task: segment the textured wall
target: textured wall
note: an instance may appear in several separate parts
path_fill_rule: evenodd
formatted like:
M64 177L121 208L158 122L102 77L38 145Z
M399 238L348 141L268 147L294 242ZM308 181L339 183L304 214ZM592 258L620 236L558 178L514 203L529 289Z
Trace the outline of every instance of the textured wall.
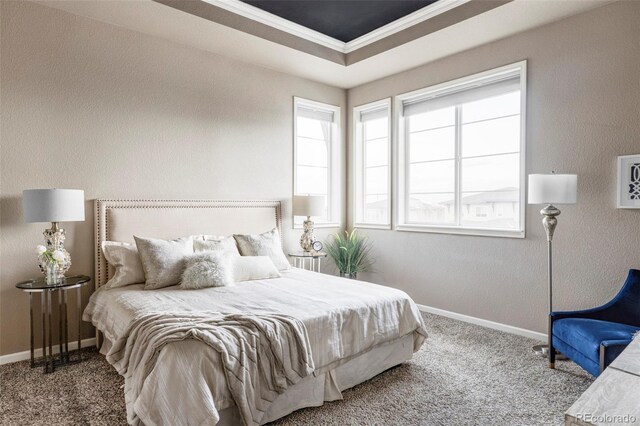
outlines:
M299 231L291 230L290 205L292 182L291 99L294 95L344 106L346 92L30 3L2 1L1 6L0 251L0 355L28 349L28 298L13 287L16 281L37 275L33 247L41 241L42 224L22 224L20 200L22 188L63 187L84 189L88 200L99 197L198 198L259 198L284 200L285 237L288 248L296 245ZM640 266L640 211L615 210L615 156L640 153L640 8L639 2L621 2L493 43L348 91L350 107L528 58L527 173L554 170L579 173L579 205L564 207L556 237L556 307L562 308L588 307L606 300L616 292L627 268ZM363 278L402 288L419 303L544 332L546 303L544 237L537 206L527 208L526 240L366 230L375 244L377 272ZM93 221L88 201L86 222L66 224L74 273L93 273Z
M640 153L640 3L623 1L529 31L349 90L348 99L351 107L522 60L528 59L527 128L527 173L557 171L577 173L579 177L578 205L563 206L555 239L555 307L559 309L590 307L605 301L616 293L629 267L640 268L640 210L619 210L615 208L616 174L616 156ZM417 303L542 332L546 332L546 246L538 206L528 206L526 213L526 239L512 239L387 231L368 231L377 253L376 273L364 276L372 281L395 286L408 292Z
M275 199L284 201L284 223L286 246L295 248L300 231L291 229L292 157L292 97L298 96L341 106L345 113L346 91L239 62L35 4L3 1L1 12L1 130L0 265L0 355L29 349L28 297L13 287L16 282L38 275L33 249L41 243L44 224L23 224L21 208L21 190L28 188L51 187L84 189L87 201L97 198L143 198ZM93 231L92 202L86 202L87 221L67 224L67 245L73 260L72 273L93 274ZM86 337L91 335L90 327L85 328ZM84 294L85 303L90 291L88 287Z

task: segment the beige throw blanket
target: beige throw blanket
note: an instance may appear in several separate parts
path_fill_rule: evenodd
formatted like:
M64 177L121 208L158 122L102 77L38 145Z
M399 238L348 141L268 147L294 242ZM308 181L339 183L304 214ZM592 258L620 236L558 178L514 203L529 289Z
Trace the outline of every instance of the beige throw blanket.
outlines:
M134 410L134 405L146 379L155 366L160 350L169 343L189 339L202 341L220 354L228 388L246 425L260 424L261 419L271 402L291 385L314 372L314 366L307 331L302 322L288 315L273 314L263 315L207 313L150 313L133 321L126 334L114 344L107 355L107 359L125 379L125 397L129 424L140 424Z

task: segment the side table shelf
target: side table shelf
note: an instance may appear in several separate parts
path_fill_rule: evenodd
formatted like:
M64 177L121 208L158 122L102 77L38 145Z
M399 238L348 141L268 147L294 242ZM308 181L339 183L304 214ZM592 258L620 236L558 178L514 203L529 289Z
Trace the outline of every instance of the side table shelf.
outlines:
M308 270L316 272L320 272L321 262L322 259L327 257L327 253L321 252L295 252L287 254L293 261L293 266L299 268Z
M30 280L18 283L15 287L29 294L30 310L30 356L31 368L42 366L44 373L51 373L59 366L80 362L81 358L81 288L91 280L87 275L63 277L57 284L47 284L44 278ZM76 288L77 330L77 357L73 361L69 350L68 309L68 291ZM34 325L35 321L34 312L34 293L40 293L42 336L42 350L43 356L39 361L35 359ZM53 311L52 306L53 293L58 293L57 297L59 314L58 327L59 353L57 359L53 353L53 346L52 331L53 327L52 318Z

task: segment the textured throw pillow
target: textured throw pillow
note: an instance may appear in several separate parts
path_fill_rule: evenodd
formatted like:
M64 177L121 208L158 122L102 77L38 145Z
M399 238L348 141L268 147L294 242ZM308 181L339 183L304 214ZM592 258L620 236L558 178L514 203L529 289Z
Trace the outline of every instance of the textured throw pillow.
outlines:
M269 257L265 256L240 256L232 259L233 273L233 281L237 282L264 279L276 278L281 276L278 270Z
M191 236L182 238L175 240L167 240L148 238L143 238L134 236L143 267L146 280L144 289L156 289L178 284L180 282L185 263L186 257L193 253L193 240Z
M229 237L222 235L217 235L203 234L205 235L200 235L201 238L198 239L202 240L222 240Z
M282 249L280 237L277 227L272 230L258 235L233 235L238 245L241 256L269 256L277 269L281 271L290 269L291 267Z
M213 252L228 256L240 256L236 243L235 239L232 237L223 237L218 239L200 240L194 240L194 248L193 246L195 252Z
M111 241L102 241L102 252L109 265L115 268L114 274L105 285L106 289L113 288L122 287L133 284L141 283L145 283L145 275L138 251L136 246L127 243Z
M199 253L195 253L188 257L186 261L186 267L182 275L182 281L180 287L184 289L198 289L212 287L217 287L229 285L232 281L232 267L230 259L221 254L210 252L203 252Z

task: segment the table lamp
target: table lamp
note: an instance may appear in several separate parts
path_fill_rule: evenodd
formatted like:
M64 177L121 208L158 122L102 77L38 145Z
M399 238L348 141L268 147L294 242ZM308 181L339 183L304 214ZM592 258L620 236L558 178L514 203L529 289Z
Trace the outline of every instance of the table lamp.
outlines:
M57 250L61 251L63 255L58 272L59 277L62 278L71 265L70 254L64 249L65 233L64 229L58 227L58 222L85 221L84 202L84 191L71 189L31 189L23 191L23 208L24 220L28 223L51 222L51 227L43 232L46 247L49 252ZM39 266L42 272L46 275L46 262L42 255L39 259Z
M309 195L294 195L293 200L293 216L305 216L307 217L303 224L303 233L300 239L300 245L305 252L315 251L313 246L316 241L314 233L314 222L310 220L312 216L322 216L326 214L325 196Z
M553 309L553 286L552 241L555 229L557 225L557 217L562 212L553 204L575 204L577 199L577 175L573 174L556 174L553 172L550 174L533 174L529 175L528 196L528 204L547 204L540 212L543 216L542 222L547 236L548 256L548 304L549 314ZM533 347L534 352L543 356L548 356L549 345L537 345ZM548 329L548 338L552 339L552 330ZM549 327L550 329L551 323L549 318Z

